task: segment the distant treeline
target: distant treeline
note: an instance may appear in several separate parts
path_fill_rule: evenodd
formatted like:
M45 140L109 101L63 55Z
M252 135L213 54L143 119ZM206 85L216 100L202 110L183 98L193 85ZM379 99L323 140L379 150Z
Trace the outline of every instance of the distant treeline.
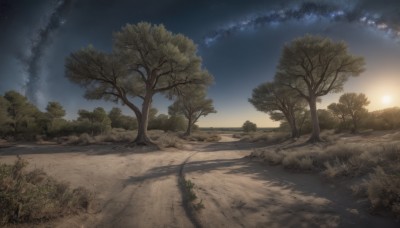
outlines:
M138 125L136 118L129 115L124 115L121 109L114 107L107 113L102 107L98 107L90 111L83 109L79 109L77 119L73 120L67 120L64 118L66 114L65 110L59 102L49 102L46 107L45 111L39 110L35 105L31 104L25 96L15 91L9 91L0 97L0 138L8 140L35 140L39 138L50 138L73 135L78 135L86 133L92 136L107 133L113 128L119 128L127 130L136 130ZM184 131L187 127L187 122L182 115L175 115L157 114L157 109L151 107L149 115L149 123L148 130L157 129L167 131Z

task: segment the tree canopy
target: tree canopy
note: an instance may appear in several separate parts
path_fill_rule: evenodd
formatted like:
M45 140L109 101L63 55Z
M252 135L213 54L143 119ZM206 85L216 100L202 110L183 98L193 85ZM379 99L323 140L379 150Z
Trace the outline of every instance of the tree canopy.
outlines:
M207 99L206 96L205 90L200 88L195 88L189 87L182 92L171 106L169 106L169 115L184 115L188 121L186 135L190 135L194 125L198 120L202 116L206 116L209 114L218 112L214 108L212 99Z
M120 101L131 109L135 114L138 121L138 133L135 144L152 144L147 135L148 116L154 94L160 93L170 98L177 94L183 86L190 84L206 85L212 81L212 77L201 65L201 59L197 54L197 48L193 41L181 34L174 34L165 29L164 25L152 25L148 23L142 22L135 25L128 24L118 32L114 34L114 42L113 51L109 53L99 51L90 46L73 53L66 58L66 75L71 81L83 86L86 90L85 97L89 99L100 99L111 100L116 102ZM133 99L139 99L142 103L136 104Z
M297 116L300 112L304 110L306 103L304 99L299 96L292 90L288 88L273 82L266 82L268 83L263 83L254 89L253 88L252 97L248 100L257 110L269 114L271 119L276 121L280 121L284 119L288 122L289 126L291 129L293 138L299 137L298 125L297 120Z
M316 103L318 98L329 93L336 93L342 91L344 83L352 76L358 76L363 72L365 63L362 57L352 55L348 53L347 46L344 42L335 42L330 39L317 36L312 36L308 35L303 37L295 39L290 43L285 45L283 49L282 54L277 67L277 72L275 78L277 82L294 90L309 103L313 130L309 142L313 142L320 141L320 130L318 120Z

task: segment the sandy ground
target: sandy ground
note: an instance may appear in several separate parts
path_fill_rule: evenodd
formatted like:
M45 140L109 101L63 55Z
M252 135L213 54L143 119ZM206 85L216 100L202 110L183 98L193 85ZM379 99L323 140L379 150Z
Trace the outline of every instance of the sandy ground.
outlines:
M185 150L148 151L136 148L133 150L113 145L71 146L57 146L21 145L0 149L0 162L13 162L17 153L30 162L30 167L42 168L50 175L70 183L72 187L82 186L88 188L96 194L97 201L88 213L77 216L60 219L49 224L38 225L42 227L196 227L400 227L394 220L370 215L366 212L365 201L358 201L342 186L333 184L314 174L301 174L288 172L278 167L272 167L247 158L252 149L261 145L234 141L231 135L225 134L219 143L193 143ZM195 184L194 191L205 208L194 212L194 218L183 204L182 189L179 184L180 170L186 178Z

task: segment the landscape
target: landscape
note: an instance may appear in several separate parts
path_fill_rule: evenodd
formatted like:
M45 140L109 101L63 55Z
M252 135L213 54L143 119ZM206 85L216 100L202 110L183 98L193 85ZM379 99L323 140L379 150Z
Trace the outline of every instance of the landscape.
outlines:
M0 57L0 227L259 227L400 227L400 64L400 4L393 0L378 2L370 0L344 1L220 1L189 2L174 0L164 2L47 0L39 2L0 0L0 25L7 35L0 37L0 47L4 50Z

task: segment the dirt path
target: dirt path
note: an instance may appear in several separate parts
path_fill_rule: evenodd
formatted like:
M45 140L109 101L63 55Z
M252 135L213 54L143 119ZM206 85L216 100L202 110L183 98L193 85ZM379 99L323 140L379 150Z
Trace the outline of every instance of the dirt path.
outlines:
M138 150L134 151L109 145L85 146L23 146L0 149L0 162L12 162L17 154L28 160L31 166L41 168L58 179L70 182L72 186L83 186L95 192L98 200L97 206L90 213L53 222L52 227L193 227L197 226L210 227L352 227L399 227L394 221L368 215L362 208L363 202L357 202L348 193L315 175L290 173L277 167L270 167L244 157L250 153L255 144L238 142L229 135L222 135L222 143L192 144L192 149L184 151L173 150L148 152ZM187 180L191 180L195 185L195 192L206 208L195 213L197 224L185 208L181 187L179 181L181 169Z

